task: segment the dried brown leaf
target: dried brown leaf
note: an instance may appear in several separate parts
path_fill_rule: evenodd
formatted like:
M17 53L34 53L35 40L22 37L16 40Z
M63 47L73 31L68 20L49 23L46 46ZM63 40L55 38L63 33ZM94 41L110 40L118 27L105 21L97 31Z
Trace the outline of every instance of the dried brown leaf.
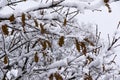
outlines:
M45 33L44 25L41 23L40 24L41 32L42 34Z
M7 25L5 24L6 25L2 25L2 30L4 35L8 35L9 33Z
M26 14L22 13L22 18L21 19L23 27L24 25L25 27L25 15Z
M61 48L62 47L64 43L64 36L61 36L59 39L58 44Z
M86 72L84 80L93 80L91 75L88 75Z
M84 78L84 80L93 80L91 76L87 76L89 77Z
M44 51L47 47L47 45L45 41L43 43L43 49Z
M38 23L36 19L34 19L35 26L38 27Z
M8 56L6 54L4 57L4 64L7 64L8 62Z
M34 56L34 61L37 63L39 60L38 53L36 52Z
M86 56L87 50L86 46L84 42L80 42L80 45L82 49L82 53Z
M45 50L47 47L47 45L45 41L43 43L41 40L41 44L43 48L41 49Z
M10 22L13 22L15 19L14 15L11 15L9 18Z
M76 47L77 51L78 50L79 53L80 51L80 47L79 43L77 39L75 39L76 45L75 43Z
M67 25L67 21L65 17L63 24L65 27Z
M56 80L63 80L62 76L58 73L56 73L58 72L54 73L54 76Z

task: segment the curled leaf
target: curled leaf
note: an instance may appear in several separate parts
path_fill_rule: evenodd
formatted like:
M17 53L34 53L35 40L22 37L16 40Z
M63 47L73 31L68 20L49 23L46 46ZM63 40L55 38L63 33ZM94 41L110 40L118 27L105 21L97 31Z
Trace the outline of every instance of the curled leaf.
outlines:
M5 24L6 25L2 25L2 30L4 35L8 35L9 33L7 25Z
M58 43L61 48L64 43L64 36L61 36L59 39Z
M108 9L109 14L111 11L112 13L112 11L108 3L105 4L105 5Z
M34 56L34 61L37 63L39 60L38 53L36 52Z

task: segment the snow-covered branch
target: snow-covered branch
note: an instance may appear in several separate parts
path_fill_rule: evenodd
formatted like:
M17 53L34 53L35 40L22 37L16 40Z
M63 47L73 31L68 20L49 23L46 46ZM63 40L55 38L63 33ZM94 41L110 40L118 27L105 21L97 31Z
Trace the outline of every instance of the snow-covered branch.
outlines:
M78 18L79 12L83 12L86 10L92 10L97 9L102 6L106 6L110 11L111 9L109 5L112 1L98 0L42 0L11 0L11 2L7 2L5 3L1 0L0 4L2 4L0 10L0 66L0 80L10 79L19 80L17 79L26 80L54 80L52 79L59 80L72 80L70 79L77 80L103 80L108 79L108 76L115 75L115 76L119 75L119 68L115 62L116 55L114 54L114 50L117 46L115 44L120 38L119 36L115 37L114 35L112 43L109 39L109 43L103 42L100 37L100 34L94 24L86 23L80 23ZM111 76L109 79L113 79ZM119 29L119 27L116 28Z
M3 2L1 1L0 3L4 5L1 5L0 14L0 20L4 20L9 18L10 16L14 14L15 16L16 14L16 17L21 15L22 13L26 13L28 12L40 10L45 9L51 8L58 7L62 6L67 7L77 8L80 12L84 12L84 10L89 9L89 10L93 10L97 9L102 6L105 6L106 3L102 0L85 1L75 0L77 1L63 0L54 0L56 1L49 0L46 2L41 2L40 0L34 1L26 0L28 1L22 1L10 2L10 3L3 1ZM114 1L109 1L108 4L112 2ZM5 6L4 4L5 2Z

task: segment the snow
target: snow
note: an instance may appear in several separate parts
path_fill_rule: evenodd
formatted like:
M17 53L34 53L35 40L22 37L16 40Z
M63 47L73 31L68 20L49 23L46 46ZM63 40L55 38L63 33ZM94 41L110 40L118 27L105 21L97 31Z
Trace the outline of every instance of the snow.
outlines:
M49 68L55 68L65 66L69 65L68 64L67 59L62 59L64 60L57 61L52 64L47 67Z
M39 1L31 1L31 0L25 1L25 2L21 2L19 4L16 4L16 6L11 6L10 8L9 6L6 6L1 9L0 9L0 18L8 17L11 16L12 14L16 14L16 16L19 16L22 13L24 12L25 13L25 12L28 12L35 9L37 9L39 7L39 8L47 7L51 5L51 2L49 1L48 3L40 3L40 0ZM12 8L11 8L12 7Z
M8 4L8 0L0 0L0 8L1 8L7 5Z
M9 17L11 14L15 14L16 12L20 13L27 12L34 10L38 8L42 8L51 6L53 4L56 4L62 1L63 0L58 1L54 1L54 3L51 2L53 1L49 0L46 4L43 0L42 4L40 0L36 1L35 1L27 0L29 1L21 2L15 6L8 7L8 6L3 7L0 11L0 18L7 17L5 16ZM65 0L67 1L61 3L60 5L65 6L72 7L70 6L75 7L82 13L84 13L84 9L92 9L92 10L97 8L98 6L98 8L103 5L104 5L103 1L101 0L96 0L90 3L90 4L87 2L79 2L79 0L74 1L70 0L72 1L69 0ZM1 2L1 4L4 4L1 6L5 6L3 5L7 3L4 2ZM17 16L19 15L21 14L17 14ZM6 14L3 13L4 11L5 13Z
M11 80L12 77L17 77L18 73L18 70L17 69L13 69L7 72L7 78L10 80Z
M112 11L111 13L108 12L108 8L106 7L104 7L104 3L103 0L78 0L74 1L66 0L67 1L62 3L59 5L70 7L74 7L78 9L81 13L78 15L76 17L77 22L86 28L86 32L90 30L91 31L95 31L93 30L91 30L91 23L93 23L98 26L98 30L102 33L101 36L106 42L107 40L107 35L109 34L111 38L110 38L111 40L113 36L119 21L120 21L120 14L119 16L120 11L119 9L120 5L120 1L114 3L114 2L110 4L110 7ZM57 72L57 70L56 68L69 66L68 71L81 73L83 76L82 70L79 68L77 71L76 68L81 65L84 73L89 73L89 69L96 67L97 68L101 68L103 63L107 64L109 61L110 60L114 58L110 56L109 55L113 54L112 50L110 51L105 51L106 47L102 46L105 49L102 50L104 51L100 53L101 57L97 56L94 54L90 54L86 56L84 55L82 56L78 54L74 56L73 57L74 53L78 53L77 52L73 52L73 56L72 54L69 54L69 49L68 52L63 52L65 53L67 53L67 58L64 54L65 57L60 60L56 60L46 67L43 67L43 69L52 69L47 71L49 72L41 73L41 78L44 74L44 76L48 75L47 76L53 73ZM33 0L35 1L27 0L29 1L21 2L15 6L11 6L12 8L8 7L10 6L4 6L8 3L6 2L0 2L0 7L2 7L0 10L0 18L6 18L10 17L11 14L15 14L16 17L21 15L24 12L29 12L32 10L39 8L48 7L52 5L52 4L52 0L49 0L48 3L45 3L44 0L41 4L40 1L41 0ZM18 67L21 67L25 65L22 63L22 59L25 60L25 58L29 56L32 62L33 58L30 57L33 56L34 51L30 50L32 51L28 54L24 54L27 52L24 50L23 50L20 55L18 59L18 57L15 57L15 59L10 59L10 61L15 60L8 65L10 65L14 64L16 61L19 62L20 66ZM18 70L16 69L12 69L8 71L6 76L9 80L13 78L18 76ZM81 38L78 40L82 41L85 36L84 37L85 32L78 34L79 30L78 30L75 31L74 29L75 33L68 35L64 36L68 38L72 37L76 37ZM59 27L54 28L54 26L52 26L50 31L57 34L62 35L60 34L59 34L62 29ZM44 64L38 66L39 63L35 64L29 63L27 67L32 68L33 68L33 66L36 71L41 69L38 68ZM54 18L58 18L57 14L49 14L51 15L46 15L42 18L48 18L46 19L51 20ZM95 59L89 64L90 63L85 64L86 60L89 55L90 57ZM108 80L111 78L112 74L107 74L104 76L104 80ZM117 53L117 58L115 59L117 63L118 65L120 61L119 59L120 54L118 55ZM61 50L60 50L61 52L58 51L58 56L60 52L60 57L62 54L62 51L64 51L65 46L64 48L60 48ZM105 65L106 69L113 67L114 64L110 65ZM29 41L24 33L21 33L25 40L22 41L28 40ZM107 59L104 60L103 57L107 57L105 55L105 52L109 58L109 60ZM32 72L32 69L27 69L27 71L32 73L34 70ZM70 72L69 75L67 75L68 78L73 76L71 74ZM61 71L60 73L64 72L64 68L63 67ZM38 35L34 37L40 37L42 38L44 36L38 36ZM116 80L120 79L119 75L116 79ZM117 52L120 53L119 49L115 51ZM43 56L39 58L43 58L43 57L47 59L47 58ZM54 5L55 4L59 1L55 1ZM35 16L37 16L37 14L32 14ZM38 47L36 47L36 50L40 48ZM68 28L65 34L67 34ZM86 23L86 24L82 24L82 22L85 23ZM119 30L117 32L119 35ZM82 66L87 66L86 68ZM98 10L95 10L97 7ZM5 39L8 41L8 38ZM34 66L38 65L35 68ZM94 10L94 11L95 12L91 11L92 10ZM90 23L90 25L87 24L88 23ZM57 50L55 53L57 54ZM24 45L23 48L21 49L24 49ZM47 39L45 38L44 38L45 40ZM9 53L9 52L10 51L6 52ZM71 63L73 65L70 65ZM76 76L78 75L76 74L75 74ZM83 2L78 2L81 1ZM59 49L58 46L57 48ZM48 53L47 55L49 56ZM2 1L4 0L0 0ZM89 8L90 10L88 10ZM71 29L73 29L72 27ZM76 29L78 29L77 27ZM92 32L94 33L96 32ZM89 34L88 36L90 36ZM73 41L72 39L71 41ZM107 45L106 43L105 45ZM14 56L16 56L15 54ZM39 56L41 56L40 54ZM41 61L40 63L42 63ZM55 71L54 69L55 67ZM48 26L49 28L49 25ZM86 34L87 36L87 33ZM76 56L78 57L75 57ZM77 64L79 65L76 65ZM94 72L93 73L94 75Z
M116 78L116 80L120 80L120 76Z

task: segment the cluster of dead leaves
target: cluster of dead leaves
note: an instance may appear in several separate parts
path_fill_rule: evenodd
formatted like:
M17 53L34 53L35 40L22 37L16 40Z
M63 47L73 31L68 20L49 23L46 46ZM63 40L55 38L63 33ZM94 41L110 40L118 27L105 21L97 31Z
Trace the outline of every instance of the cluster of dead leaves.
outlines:
M55 77L55 80L63 80L62 76L60 74L56 72L57 73L54 73L49 76L49 80L54 80Z
M76 48L78 51L78 52L82 51L82 52L85 56L87 52L87 50L86 46L84 42L79 42L76 38L75 40L76 44Z
M87 38L84 39L85 42L79 42L75 37L75 42L76 48L78 51L78 52L82 51L82 52L85 56L87 52L87 45L84 43L87 43L92 46L95 46L94 43Z

